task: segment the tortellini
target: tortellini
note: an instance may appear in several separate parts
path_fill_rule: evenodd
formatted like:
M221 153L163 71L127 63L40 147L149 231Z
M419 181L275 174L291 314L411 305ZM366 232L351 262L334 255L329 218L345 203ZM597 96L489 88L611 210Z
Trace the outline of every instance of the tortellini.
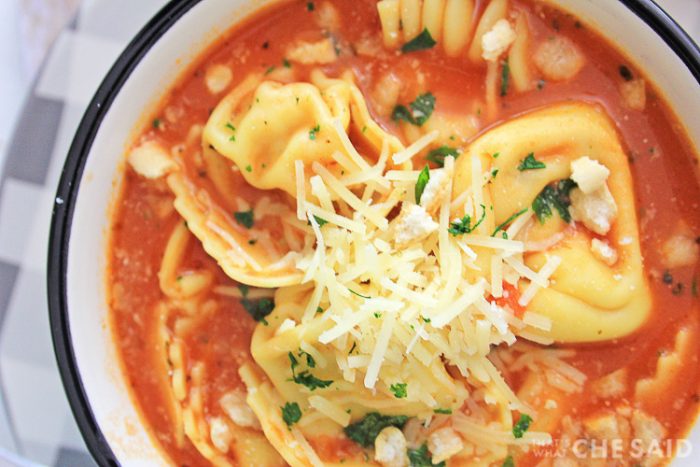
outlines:
M212 114L204 130L203 141L236 164L249 184L260 189L280 189L296 197L295 161L302 161L307 168L314 162L322 164L336 176L342 175L344 169L334 154L350 159L352 163L367 167L378 159L385 144L391 153L403 149L400 141L380 128L370 117L364 98L358 88L349 81L326 78L320 71L312 74L313 84L300 82L284 85L269 80L253 87L254 78L250 78L220 102ZM361 154L354 147L360 148Z
M380 153L398 152L404 148L399 140L382 129L372 120L361 92L350 80L330 79L319 72L313 72L312 83L282 84L253 75L247 78L222 100L213 112L202 134L202 158L217 195L193 182L186 170L175 171L168 178L169 186L176 196L175 207L187 222L189 228L202 243L207 253L216 259L226 274L239 282L262 287L281 287L300 283L303 276L294 266L301 250L312 246L313 234L305 222L296 218L294 210L296 192L295 161L301 161L308 168L316 161L341 178L344 164L353 164L368 168L378 160ZM280 219L276 226L248 227L233 219L229 213L244 190L257 190L260 194L259 204L266 196L273 201L263 203L267 212ZM266 215L258 206L250 206L254 218ZM307 185L311 173L309 169L305 178Z
M493 210L487 209L484 223L489 233L512 216L529 207L546 186L571 177L571 162L583 156L599 162L610 170L607 187L620 208L607 240L616 248L620 258L611 266L597 258L590 246L594 235L580 224L568 224L555 213L542 224L535 219L527 233L528 240L543 243L561 233L564 238L544 251L524 253L525 264L536 272L544 265L548 257L559 256L561 263L552 276L549 287L539 290L527 309L552 319L552 329L546 335L559 342L588 342L608 340L629 335L645 323L651 309L651 297L643 272L632 179L626 156L613 125L600 107L583 103L572 103L553 106L512 120L486 133L471 144L456 163L455 196L471 187L472 181L473 156L477 157L489 179L484 186L484 206L493 206ZM547 166L536 170L522 170L523 160L530 154ZM479 264L484 272L490 269L489 257L480 251Z

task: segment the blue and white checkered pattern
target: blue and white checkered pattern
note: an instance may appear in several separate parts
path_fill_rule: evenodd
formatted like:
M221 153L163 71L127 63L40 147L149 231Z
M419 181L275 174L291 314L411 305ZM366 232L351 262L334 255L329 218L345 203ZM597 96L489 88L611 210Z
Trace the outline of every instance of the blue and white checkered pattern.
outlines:
M46 465L78 467L94 465L75 425L61 384L52 349L47 311L45 282L48 233L54 194L66 153L83 112L102 78L131 37L167 0L83 0L77 18L57 39L26 103L8 150L4 174L0 178L0 467ZM695 38L700 37L700 0L659 0L660 4L676 15Z

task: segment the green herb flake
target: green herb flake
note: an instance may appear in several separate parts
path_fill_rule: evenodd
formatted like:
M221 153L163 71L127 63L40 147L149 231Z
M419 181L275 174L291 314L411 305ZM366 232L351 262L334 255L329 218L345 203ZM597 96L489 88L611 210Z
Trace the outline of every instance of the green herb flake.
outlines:
M315 6L314 2L307 2L306 7L308 12L312 12L315 10Z
M496 159L500 156L500 152L497 152L495 153L491 156L495 159Z
M438 409L434 409L434 413L437 414L441 414L448 415L452 414L452 409L448 408L436 408Z
M309 131L309 139L312 140L316 140L317 133L320 131L320 125L317 124L316 126Z
M525 414L521 414L519 419L513 427L512 431L515 438L518 439L522 438L529 428L533 420L529 415Z
M432 456L430 454L426 443L424 443L417 449L409 449L407 453L409 458L410 463L410 467L445 467L445 463L444 461L437 464L433 464L432 460Z
M672 275L671 274L668 270L665 270L662 276L662 280L664 283L669 285L673 283L674 280Z
M251 229L254 224L254 214L252 209L246 211L240 211L234 213L234 217L236 222L247 229Z
M152 121L152 125L154 129L160 129L161 124L161 120L157 118Z
M632 81L634 77L631 71L628 67L624 65L620 65L618 70L621 77L626 81Z
M251 173L252 171L253 170L251 165L250 164L245 167L246 172Z
M456 159L460 155L458 149L452 147L446 146L442 146L437 148L430 151L426 157L426 160L435 164L440 167L444 167L444 161L446 157L451 156Z
M303 385L312 391L325 388L331 385L334 382L331 380L323 380L316 377L307 370L297 373L296 370L299 364L297 359L292 352L288 352L292 374L291 382L292 381L297 384ZM310 355L307 354L307 365L311 368L315 368L315 362L312 357L310 362L309 360Z
M269 298L264 298L257 300L251 300L247 298L240 299L240 302L249 315L256 321L266 324L265 317L269 315L273 310L275 305L273 300Z
M528 211L529 209L530 208L525 208L521 210L512 215L497 227L491 235L491 237L495 237L498 232L504 230L504 228L512 222L517 218Z
M307 366L310 368L315 368L316 364L315 360L312 355L300 349L298 353L299 357L304 357L306 358Z
M419 174L416 182L415 189L415 199L417 204L419 204L423 193L430 179L429 167L426 165Z
M283 58L282 62L282 66L286 68L291 68L292 65L291 64L288 59L284 58Z
M318 216L314 215L313 217L318 226L321 227L329 222L328 221Z
M454 236L457 236L469 233L473 231L482 223L485 218L485 206L481 204L482 212L480 219L472 226L471 224L472 220L470 215L466 215L461 219L456 220L451 222L448 228L448 232Z
M426 27L422 32L412 39L404 44L401 49L402 53L407 53L419 51L429 49L435 46L437 43L433 38Z
M506 459L504 461L502 465L502 467L515 467L515 464L512 455L508 455Z
M266 70L264 74L264 75L268 75L274 71L276 67L274 66L269 66Z
M399 399L406 398L407 396L407 383L395 383L390 386L390 389L394 396Z
M494 169L491 171L491 175L492 179L495 179L498 173L499 173L499 169Z
M291 428L291 426L299 421L302 415L301 410L297 402L293 402L291 403L287 402L282 408L281 406L282 417L288 428Z
M509 85L510 77L510 68L508 59L505 59L502 66L501 77L501 81L500 94L502 97L507 95Z
M325 310L322 307L318 306L316 310L317 315L318 314L322 314Z
M348 438L365 448L373 447L375 439L382 430L387 427L392 426L402 429L408 420L409 416L390 416L382 415L377 412L369 412L363 419L344 428L344 432Z
M372 299L371 298L370 296L366 296L359 293L353 290L348 288L349 292L351 292L353 294L362 298L368 299Z
M379 312L375 312L374 311L373 316L377 319L381 318L382 314Z
M252 246L256 244L257 243L257 239L252 238L254 239L248 239L248 244Z
M238 288L243 298L246 298L249 292L249 286L245 284L238 284Z
M531 152L521 161L517 168L520 171L543 169L546 168L546 164L536 159L533 152Z
M402 105L397 105L392 112L392 120L397 122L403 120L417 126L422 126L432 114L434 109L436 100L434 95L428 92L418 96L414 101L409 104L410 109Z
M571 216L568 209L571 203L569 196L571 190L578 185L572 180L564 179L553 185L546 186L535 199L532 204L532 208L541 224L544 224L547 218L551 217L554 209L558 212L559 216L567 223L571 223Z

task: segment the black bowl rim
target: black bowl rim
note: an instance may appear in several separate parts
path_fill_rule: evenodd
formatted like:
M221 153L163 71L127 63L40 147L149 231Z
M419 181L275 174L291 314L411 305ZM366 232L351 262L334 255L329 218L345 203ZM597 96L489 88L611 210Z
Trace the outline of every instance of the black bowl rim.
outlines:
M67 292L67 267L72 218L83 171L93 142L102 121L121 88L133 71L150 49L181 17L202 0L171 0L145 25L123 51L102 82L83 116L69 150L59 183L54 204L50 231L47 276L49 314L54 350L64 388L72 411L85 442L94 459L102 466L119 466L118 461L100 428L91 409L76 363L68 319ZM618 0L654 30L685 64L700 85L700 49L683 29L652 0Z

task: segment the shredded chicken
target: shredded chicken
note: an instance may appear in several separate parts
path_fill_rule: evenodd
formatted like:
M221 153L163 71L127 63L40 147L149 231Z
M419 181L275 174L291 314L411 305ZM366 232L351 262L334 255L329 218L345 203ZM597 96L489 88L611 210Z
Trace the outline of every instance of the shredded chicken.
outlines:
M428 448L432 455L432 461L434 464L438 464L461 452L464 447L462 439L452 427L446 427L437 430L428 437Z
M383 429L379 434L375 440L375 454L374 458L384 467L405 467L409 465L409 460L407 456L407 445L406 440L401 430L392 426Z
M605 186L589 194L585 194L581 189L576 188L570 192L571 204L570 211L573 219L581 222L590 230L600 235L606 235L610 230L612 224L617 214L617 207L615 201L606 185Z
M286 56L289 60L303 64L326 64L335 62L337 58L335 49L330 39L324 39L316 42L310 42L302 41L298 42L288 49Z
M570 40L563 36L555 36L539 45L534 55L534 62L545 78L550 80L557 81L567 80L573 78L581 70L585 63L584 57L575 44Z

